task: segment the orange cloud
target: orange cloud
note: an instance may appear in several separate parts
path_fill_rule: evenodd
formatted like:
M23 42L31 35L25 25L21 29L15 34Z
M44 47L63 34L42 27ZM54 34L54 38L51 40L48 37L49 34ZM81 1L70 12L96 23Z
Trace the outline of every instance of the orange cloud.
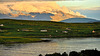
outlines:
M81 17L85 17L85 16L80 14L79 12L75 12L71 10L66 7L65 6L61 7L55 2L51 1L52 2L48 1L47 2L45 1L38 2L38 1L31 2L27 2L23 1L25 2L5 2L1 4L0 5L0 9L1 13L8 14L9 13L14 17L18 17L20 15L28 15L24 13L22 13L23 11L27 13L33 12L36 13L50 13L55 15L50 17L54 20L51 21L55 20L53 21L59 21L70 18L79 17L77 16ZM34 18L36 16L34 15L29 15ZM14 15L13 11L17 11L16 15L15 13Z

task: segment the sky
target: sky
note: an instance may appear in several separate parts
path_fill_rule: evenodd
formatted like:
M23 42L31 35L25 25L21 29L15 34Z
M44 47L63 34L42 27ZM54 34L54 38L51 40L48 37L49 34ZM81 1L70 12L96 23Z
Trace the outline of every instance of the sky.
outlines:
M92 19L100 20L100 0L83 0L79 1L57 1L57 5L58 4L61 6L66 6L66 7L75 11L77 11L84 15L85 15L89 18L94 18Z
M58 1L57 3L61 6L74 7L75 8L76 7L78 9L89 9L93 10L93 8L96 9L98 7L100 10L100 0L81 0L83 1L79 0L81 1Z
M85 15L89 18L91 18L95 19L100 20L100 15L99 17L100 13L100 0L0 0L1 4L3 2L11 2L15 1L13 2L18 1L54 1L61 6L65 6L70 9L74 11L77 11L84 15Z

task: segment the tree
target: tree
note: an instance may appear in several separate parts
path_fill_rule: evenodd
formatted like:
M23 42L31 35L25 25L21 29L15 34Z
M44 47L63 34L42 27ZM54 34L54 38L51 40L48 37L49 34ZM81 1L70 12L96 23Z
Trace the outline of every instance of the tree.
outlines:
M42 54L38 55L41 56L42 56Z
M69 56L79 56L79 53L75 52L77 51L73 51L71 52L70 52Z
M68 55L65 51L64 54L63 52L61 56L68 56Z

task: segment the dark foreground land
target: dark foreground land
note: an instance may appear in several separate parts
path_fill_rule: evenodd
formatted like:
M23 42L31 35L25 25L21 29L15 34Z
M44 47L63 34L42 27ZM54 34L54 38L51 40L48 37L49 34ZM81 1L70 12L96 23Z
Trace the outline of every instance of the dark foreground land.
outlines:
M59 53L47 54L44 56L100 56L100 51L96 50L83 50L80 52L73 51L69 53L69 55L65 52L61 54ZM43 56L41 53L39 56Z
M74 37L100 37L100 22L90 23L63 23L59 22L43 21L35 21L21 20L5 19L0 19L0 43L18 43L23 42L27 43L28 42L33 42L40 41L42 40L38 38L45 38L43 37L50 38L55 38L53 37L61 38L65 37L69 38ZM37 38L39 39L36 39Z

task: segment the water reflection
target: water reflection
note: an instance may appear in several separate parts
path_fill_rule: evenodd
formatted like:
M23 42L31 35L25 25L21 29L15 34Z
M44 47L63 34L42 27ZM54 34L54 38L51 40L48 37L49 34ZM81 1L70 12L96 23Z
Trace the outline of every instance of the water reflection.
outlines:
M79 51L83 49L92 49L96 48L100 50L100 44L99 46L100 40L99 38L90 38L76 39L70 39L65 38L61 39L50 39L54 41L50 42L46 42L36 43L27 43L21 44L23 43L17 44L10 44L2 45L4 44L0 45L0 56L37 56L41 53L42 54L51 53L58 52L62 53L63 52L69 52L75 50L75 51Z

